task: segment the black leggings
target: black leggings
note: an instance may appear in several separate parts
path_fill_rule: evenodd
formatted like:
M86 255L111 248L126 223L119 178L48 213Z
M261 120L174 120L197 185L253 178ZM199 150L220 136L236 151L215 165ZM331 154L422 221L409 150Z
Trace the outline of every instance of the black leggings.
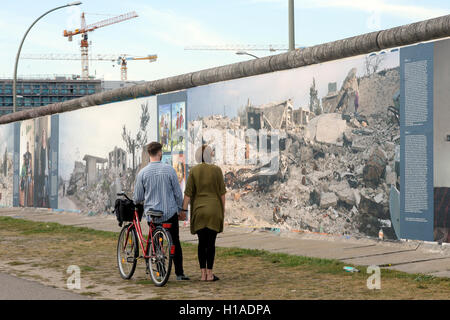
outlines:
M197 232L198 237L199 241L198 248L198 258L201 269L207 268L208 269L213 269L214 260L215 256L215 243L217 235L217 232L207 228L205 228L198 231Z

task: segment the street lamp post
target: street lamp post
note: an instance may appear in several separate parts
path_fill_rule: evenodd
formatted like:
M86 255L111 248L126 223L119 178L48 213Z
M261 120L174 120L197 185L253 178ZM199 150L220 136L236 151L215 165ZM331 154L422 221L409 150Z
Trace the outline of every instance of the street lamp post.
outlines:
M27 35L33 26L42 18L49 13L65 7L73 6L82 4L82 2L78 1L74 2L73 2L66 4L67 5L57 7L48 11L35 20L32 24L27 30L23 37L18 50L16 57L14 70L13 87L13 112L16 112L16 90L17 74L18 62L20 55L21 50L25 39Z
M289 28L289 51L291 51L295 49L295 31L294 12L294 0L289 0L289 16L288 20Z
M248 55L253 57L257 59L260 58L255 55L248 53L244 51L239 51L235 53L238 55Z

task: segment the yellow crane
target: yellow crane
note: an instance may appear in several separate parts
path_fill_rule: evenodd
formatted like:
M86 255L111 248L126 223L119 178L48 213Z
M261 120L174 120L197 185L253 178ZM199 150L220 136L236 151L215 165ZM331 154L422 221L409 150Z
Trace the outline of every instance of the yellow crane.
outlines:
M153 62L157 60L157 55L155 54L144 56L137 56L126 54L115 55L111 54L98 54L94 55L90 55L87 60L94 61L106 61L115 62L121 66L121 80L126 82L127 78L127 62L135 60L142 60L146 61ZM76 54L24 54L21 59L44 60L81 60L84 58Z
M114 17L102 20L92 24L86 25L85 12L82 12L81 17L81 24L80 28L75 30L71 31L64 30L63 35L68 38L69 41L72 41L73 36L80 34L82 39L80 44L81 52L81 62L82 66L81 79L86 80L89 78L89 58L88 49L89 45L88 38L88 33L100 28L124 21L138 17L137 13L134 11Z

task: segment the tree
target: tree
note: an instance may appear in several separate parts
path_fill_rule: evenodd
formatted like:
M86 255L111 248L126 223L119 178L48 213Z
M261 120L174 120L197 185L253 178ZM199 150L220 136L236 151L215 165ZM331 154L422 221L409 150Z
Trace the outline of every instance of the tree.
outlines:
M135 138L132 136L131 131L127 131L126 127L127 126L123 125L122 138L126 145L127 151L132 154L132 167L133 181L135 175L136 165L135 160L137 151L143 148L147 143L147 126L150 120L150 116L148 110L148 103L146 102L145 104L141 104L141 110L140 125L139 130L136 134Z
M375 54L377 55L366 56L365 59L365 63L366 75L369 76L379 71L381 65L384 60L384 55L380 54Z

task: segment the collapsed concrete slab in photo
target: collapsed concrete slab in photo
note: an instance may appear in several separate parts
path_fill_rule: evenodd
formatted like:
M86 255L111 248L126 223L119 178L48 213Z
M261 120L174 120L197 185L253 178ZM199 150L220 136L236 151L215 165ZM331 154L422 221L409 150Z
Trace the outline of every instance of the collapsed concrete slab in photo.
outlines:
M345 120L342 120L342 115L338 113L329 113L327 114L322 114L312 119L308 124L305 131L305 138L309 139L309 140L323 143L336 144L342 143L343 139L343 135L347 128L347 124Z

